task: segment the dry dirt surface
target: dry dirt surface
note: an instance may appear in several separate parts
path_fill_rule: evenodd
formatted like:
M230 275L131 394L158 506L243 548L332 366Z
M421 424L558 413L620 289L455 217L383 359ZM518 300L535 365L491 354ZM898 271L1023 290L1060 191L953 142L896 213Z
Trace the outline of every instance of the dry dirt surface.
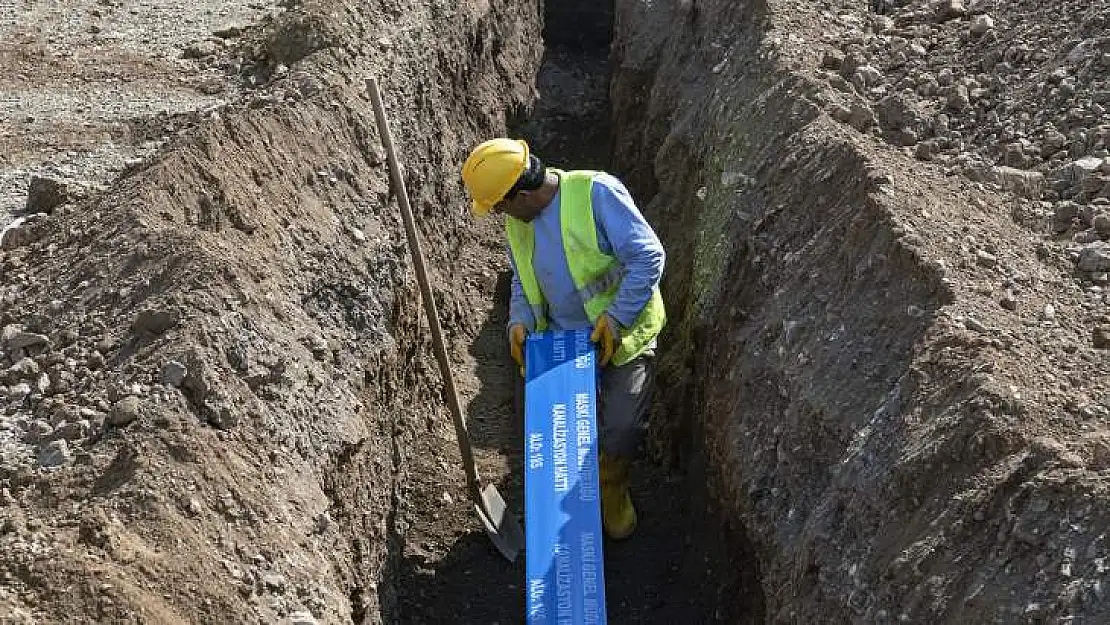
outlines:
M259 23L282 12L277 1L179 1L82 0L63 2L8 0L0 3L0 142L0 213L48 212L60 198L47 192L50 183L39 183L44 191L27 203L30 180L37 175L76 195L100 188L122 170L152 154L181 127L233 99L241 90L241 58L230 52L246 25Z
M519 390L504 344L507 268L498 223L470 220L456 172L472 144L513 127L563 167L605 167L625 179L669 250L664 289L671 321L662 343L652 440L635 482L643 527L634 541L605 547L611 622L1106 624L1110 518L1110 265L1109 6L1105 0L677 0L590 2L326 0L242 3L0 1L0 210L10 214L0 248L0 623L509 623L522 618L522 564L502 561L476 526L363 80L372 73L383 83L481 471L521 510Z
M164 11L166 4L100 3L86 8L101 14L100 33L67 29L69 7L19 2L11 29L25 39L4 37L5 81L23 66L28 82L83 92L69 101L91 112L100 102L80 76L21 59L66 50L68 66L126 73L132 87L146 71L158 85L141 91L159 125L149 131L161 147L129 144L120 153L140 160L105 178L95 166L73 174L103 187L86 193L59 193L7 236L0 265L3 287L3 459L0 463L0 616L6 622L397 622L400 571L418 544L406 542L411 524L443 515L462 533L473 530L446 416L364 84L370 73L380 78L407 167L411 197L427 241L437 296L468 397L479 392L469 348L481 334L504 261L495 228L471 227L454 173L470 145L504 127L505 112L528 105L540 56L538 7L519 2L398 4L323 0L230 11L244 20L231 32L212 14ZM6 140L22 146L7 158L13 169L43 167L56 141L52 124L83 113L31 109L60 103L59 98L16 97L23 119L4 117ZM146 108L120 92L104 124L146 125L131 112ZM133 45L77 46L85 38L129 30ZM224 85L219 102L193 90L191 81L210 74ZM492 449L481 454L482 470L496 480L507 470L503 456ZM173 71L195 39L204 42L204 56ZM80 159L107 146L84 134ZM27 176L12 172L15 207ZM426 509L409 494L417 488L435 498ZM114 152L99 162L110 172Z

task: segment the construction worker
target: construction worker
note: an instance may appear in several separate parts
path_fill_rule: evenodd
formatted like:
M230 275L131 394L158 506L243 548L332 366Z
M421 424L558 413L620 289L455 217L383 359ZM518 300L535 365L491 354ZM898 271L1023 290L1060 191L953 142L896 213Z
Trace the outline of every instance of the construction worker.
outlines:
M463 165L462 178L472 200L472 213L481 218L492 212L506 214L505 226L513 272L510 308L509 337L511 355L523 371L525 337L533 331L592 328L591 340L597 343L602 370L599 388L599 423L601 450L599 468L603 525L608 536L619 540L627 537L636 529L637 519L629 491L629 467L646 428L646 418L653 382L653 362L657 336L665 324L665 313L658 286L666 259L661 243L636 206L623 184L607 173L588 171L562 171L545 167L524 141L497 137L475 147Z

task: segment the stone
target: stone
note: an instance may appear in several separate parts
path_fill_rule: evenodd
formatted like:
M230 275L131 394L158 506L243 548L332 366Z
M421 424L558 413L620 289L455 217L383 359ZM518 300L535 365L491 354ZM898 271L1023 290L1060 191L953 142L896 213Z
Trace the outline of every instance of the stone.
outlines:
M1090 195L1094 195L1098 193L1108 184L1110 184L1110 177L1099 173L1092 172L1079 186L1080 190L1084 193Z
M28 357L24 357L10 367L7 373L8 378L18 380L25 380L36 379L41 372L41 368L36 361Z
M1000 166L991 168L991 176L1004 190L1009 191L1020 197L1039 199L1042 195L1045 184L1045 175L1040 172L1025 170L1004 166Z
M248 371L250 362L249 351L249 342L244 340L240 340L228 345L225 349L225 355L230 366L235 370L241 373L245 373Z
M849 124L861 131L867 131L878 123L873 111L868 107L857 102L853 102L851 108L849 120Z
M1067 144L1067 137L1061 133L1055 130L1051 130L1046 134L1045 138L1042 142L1042 156L1049 156L1063 149Z
M184 382L188 373L187 367L183 364L172 359L164 364L161 371L161 379L163 384L174 387L180 387Z
M845 123L849 123L851 119L851 110L839 104L834 103L829 106L829 115L838 122Z
M215 54L219 51L220 47L214 40L202 40L194 42L185 47L182 56L187 59L201 59Z
M885 15L875 15L872 20L872 26L874 31L879 34L886 33L894 29L895 23L893 18Z
M129 396L115 403L108 417L108 423L114 426L124 427L138 418L140 414L140 406L139 399L133 396Z
M176 310L170 309L148 309L140 312L136 317L132 325L132 330L137 334L160 335L175 326L180 321L180 315Z
M930 161L939 153L939 147L936 141L930 139L917 144L915 152L916 159L917 158L924 161Z
M1110 326L1105 325L1101 325L1094 328L1092 338L1094 348L1102 349L1106 349L1110 348Z
M755 184L755 179L739 171L729 171L727 170L722 172L721 177L721 184L726 187L747 186Z
M1096 216L1093 220L1093 227L1100 235L1110 235L1110 214L1103 213Z
M1002 159L1005 166L1022 169L1028 160L1025 154L1022 143L1012 143L1005 146Z
M8 396L10 400L18 401L22 400L32 393L30 385L24 382L22 382L12 386L9 390Z
M318 625L317 621L312 614L306 611L297 611L292 613L289 615L290 625Z
M970 27L970 33L975 36L980 36L993 29L994 27L994 20L988 15L977 15L972 20Z
M964 0L941 0L935 3L935 8L938 18L943 21L962 17L967 14L967 9Z
M224 80L220 78L213 77L202 81L196 87L197 91L205 95L217 95L223 93L226 89L226 84Z
M54 428L46 421L40 419L36 419L28 423L24 437L25 442L33 444L50 437L54 432Z
M271 574L263 576L262 581L264 587L271 591L279 593L284 592L286 585L286 580L282 575L274 574Z
M26 213L51 213L55 208L69 202L69 193L67 185L56 179L36 175L31 177L28 189L28 193L24 209Z
M1072 240L1077 243L1082 244L1090 244L1098 241L1102 238L1096 230L1092 229L1088 229L1077 233L1073 236Z
M79 440L88 436L92 430L92 426L90 422L85 420L61 424L54 432L55 436L71 441Z
M42 346L49 349L51 345L49 337L41 334L30 332L20 332L6 341L8 351L12 351Z
M50 468L64 465L72 460L72 454L65 439L57 439L50 442L39 451L37 458L40 465L45 468Z
M968 329L976 332L985 334L989 332L989 329L982 322L975 318L968 316L963 321L964 326Z
M984 250L979 250L976 254L976 261L980 266L989 267L997 266L998 262L998 257Z
M229 429L238 425L240 419L238 414L226 401L213 400L209 399L204 401L201 410L207 423L219 429Z
M330 350L328 340L321 336L315 335L309 339L310 349L315 359L322 360L326 357Z
M838 50L830 49L831 50L826 50L822 58L822 67L831 70L839 70L845 58L844 54Z
M1103 242L1097 242L1085 246L1080 252L1078 260L1078 268L1083 271L1092 272L1103 272L1110 271L1110 246Z
M970 107L970 96L967 87L963 85L957 85L949 94L946 104L947 108L957 112L963 111Z
M25 327L20 324L6 324L0 332L0 340L6 345L15 337L24 331Z
M909 103L903 95L895 94L882 98L875 106L875 113L879 124L882 128L890 130L898 130L913 122L915 115Z
M1050 173L1049 178L1055 183L1059 183L1071 187L1079 187L1085 182L1087 178L1099 170L1102 164L1102 159L1091 157L1085 157L1076 160L1064 166L1054 170Z
M50 374L50 387L53 393L57 395L64 394L70 392L73 388L76 378L73 374L67 371L55 372Z
M868 61L866 57L858 47L854 47L847 50L839 70L840 75L846 79L850 78L854 74L856 69L861 66L866 65Z
M1080 215L1079 206L1073 202L1060 202L1054 207L1053 222L1053 227L1056 233L1062 233L1067 231L1072 227L1074 222Z
M881 83L883 79L882 73L875 67L869 65L865 65L856 69L852 77L852 82L862 94L867 88Z
M236 25L234 24L212 31L213 36L223 39L228 39L237 38L243 35L246 31L246 27L242 25Z

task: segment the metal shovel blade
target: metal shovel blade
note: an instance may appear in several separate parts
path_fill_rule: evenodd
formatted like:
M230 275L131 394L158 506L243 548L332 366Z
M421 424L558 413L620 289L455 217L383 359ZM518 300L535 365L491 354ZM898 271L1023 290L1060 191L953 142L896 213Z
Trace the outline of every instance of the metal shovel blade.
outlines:
M481 493L482 505L474 505L491 540L504 557L513 562L526 543L523 530L518 521L508 512L506 503L496 488L493 484L487 484Z

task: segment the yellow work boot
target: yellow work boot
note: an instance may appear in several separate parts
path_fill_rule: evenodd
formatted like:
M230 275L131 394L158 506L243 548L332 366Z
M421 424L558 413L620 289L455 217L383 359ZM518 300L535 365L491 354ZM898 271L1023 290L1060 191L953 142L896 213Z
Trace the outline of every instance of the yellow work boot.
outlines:
M599 479L601 491L602 520L605 531L612 539L620 540L629 537L637 527L637 517L629 492L629 459L613 458L601 453L599 463Z

